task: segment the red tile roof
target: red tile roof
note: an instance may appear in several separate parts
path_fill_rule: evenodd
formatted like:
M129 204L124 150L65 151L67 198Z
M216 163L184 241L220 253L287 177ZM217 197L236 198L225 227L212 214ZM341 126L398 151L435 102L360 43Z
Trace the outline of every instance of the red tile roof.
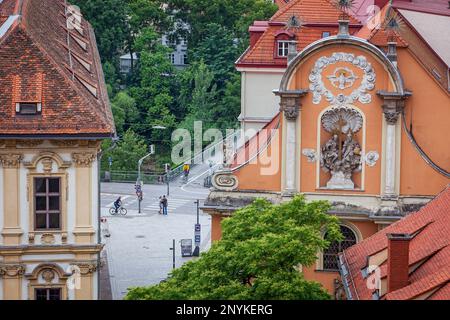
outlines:
M387 46L389 35L387 31L383 27L386 21L387 13L389 9L389 5L386 5L382 10L366 23L355 35L356 36L365 39L369 41L376 46L385 47ZM397 46L402 47L407 47L408 45L406 41L395 31L392 35L397 43ZM398 19L402 19L399 16Z
M353 299L370 300L375 290L369 289L366 283L367 279L363 278L362 271L367 268L368 258L373 255L386 249L388 242L386 234L391 233L406 233L415 235L410 242L409 263L411 271L409 275L409 285L398 290L388 293L381 297L385 299L413 299L425 294L432 294L429 299L450 299L450 292L448 285L450 278L450 185L434 199L419 211L410 215L378 232L360 243L344 251L340 256L348 273L345 277L344 281L347 285ZM386 278L386 261L381 264L381 280Z
M314 23L312 22L321 23L336 23L342 13L336 8L331 0L292 0L284 7L280 8L270 20L270 21L285 22L294 15L304 20L305 23ZM350 24L359 24L360 22L353 17L350 17Z
M81 21L81 31L67 29L66 6L62 0L7 0L0 3L0 11L11 13L12 4L16 5L14 14L21 15L17 21L0 40L0 136L30 135L35 136L71 135L86 136L111 136L115 130L100 60L92 27L83 17ZM21 102L42 103L42 114L34 116L16 116L16 104Z
M337 34L338 26L338 20L341 13L333 4L331 0L292 0L287 4L280 8L264 27L261 22L250 27L250 31L255 31L257 26L261 32L265 28L264 32L252 47L248 48L246 52L241 56L237 62L237 66L253 66L279 67L284 68L287 64L287 58L282 58L274 57L274 52L276 43L275 38L278 32L282 30L286 30L286 23L293 15L302 20L304 25L299 29L292 28L288 31L294 35L297 42L297 50L300 51L311 43L322 38L322 33L326 31L333 35ZM358 20L350 16L350 32L356 32L361 26Z

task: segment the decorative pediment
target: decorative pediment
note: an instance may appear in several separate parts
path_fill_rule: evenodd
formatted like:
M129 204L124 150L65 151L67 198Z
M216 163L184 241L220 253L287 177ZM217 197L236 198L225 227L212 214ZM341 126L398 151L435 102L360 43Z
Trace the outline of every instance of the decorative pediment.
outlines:
M57 153L51 152L42 152L37 155L30 161L24 163L25 167L31 170L35 170L39 162L42 162L43 166L45 172L51 172L52 170L52 165L54 160L57 164L59 169L66 169L71 166L71 162L63 160Z

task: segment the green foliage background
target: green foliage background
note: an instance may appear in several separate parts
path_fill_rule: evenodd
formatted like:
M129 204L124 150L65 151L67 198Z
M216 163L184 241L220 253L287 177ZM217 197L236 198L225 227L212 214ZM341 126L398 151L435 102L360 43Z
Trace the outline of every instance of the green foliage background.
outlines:
M142 138L146 145L155 144L157 149L153 170L162 171L163 163L170 162L171 134L175 128L181 127L192 131L194 121L202 120L204 129L213 127L223 130L237 127L237 118L240 112L240 76L234 68L234 62L248 45L248 27L255 20L264 20L270 18L278 8L269 1L263 0L73 0L72 4L79 5L84 16L94 26L118 134L125 142L125 133L136 134L132 140L127 135L128 143ZM178 43L183 39L187 40L189 67L183 70L178 70L173 67L168 58L171 49L161 45L161 35L166 35L174 43ZM137 54L139 58L130 76L125 76L119 73L119 57L126 53ZM113 168L135 171L136 164L119 157L130 155L119 150L115 155ZM136 150L127 150L131 153L130 158L137 158ZM107 167L107 157L103 157L102 169ZM155 126L164 126L166 130L154 129ZM124 141L119 146L124 149ZM110 144L104 144L104 149Z

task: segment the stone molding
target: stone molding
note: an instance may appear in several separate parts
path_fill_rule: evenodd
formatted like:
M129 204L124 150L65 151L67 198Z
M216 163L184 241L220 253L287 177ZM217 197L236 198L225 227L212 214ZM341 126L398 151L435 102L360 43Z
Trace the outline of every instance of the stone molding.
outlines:
M295 121L298 117L301 110L301 98L308 93L308 90L305 90L301 90L283 91L274 91L274 94L280 97L280 111L283 112L286 119L291 121Z
M1 165L5 168L18 168L23 158L23 155L21 154L0 154L0 161Z
M44 168L44 172L49 173L52 169L52 164L54 160L57 164L59 169L66 169L70 167L71 163L71 161L66 161L61 158L61 156L56 153L52 152L42 152L37 155L33 157L34 158L30 161L24 162L25 167L31 170L35 170L39 162L42 161Z
M214 174L212 180L212 184L215 189L222 191L233 191L237 189L239 184L238 179L235 175L233 175L231 171L227 170L222 170L224 171L219 171Z
M25 273L26 268L25 267L23 264L2 264L4 265L0 265L0 276L9 277L16 277L24 275Z
M407 92L404 94L394 92L378 91L377 94L379 96L383 99L382 109L385 117L386 122L390 125L394 125L396 124L401 113L402 113L405 106L405 101L410 95L411 97L411 92Z
M77 167L91 167L92 163L94 162L96 158L96 154L95 153L87 152L83 152L79 153L72 153L72 157L73 161Z
M79 268L81 276L82 275L86 275L91 274L97 271L97 262L75 262L77 263L72 263L71 265Z

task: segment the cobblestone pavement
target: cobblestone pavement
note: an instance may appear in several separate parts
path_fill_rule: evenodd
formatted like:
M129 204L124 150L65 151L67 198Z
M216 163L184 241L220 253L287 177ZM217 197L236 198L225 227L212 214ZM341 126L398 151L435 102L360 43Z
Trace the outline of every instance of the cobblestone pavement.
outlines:
M128 288L136 286L146 286L156 284L167 277L173 267L173 258L171 249L174 238L176 242L176 266L178 267L193 258L185 258L181 257L180 239L194 239L194 225L196 221L196 199L204 200L209 191L198 185L183 186L175 183L170 189L168 216L159 215L159 196L167 193L165 185L148 185L143 186L144 199L141 204L142 214L137 212L138 204L134 191L133 184L102 183L102 194L101 198L102 216L106 218L106 223L102 223L103 235L109 234L109 237L102 237L106 250L112 295L112 299L122 299L126 294ZM200 223L202 227L202 236L201 251L209 250L210 243L211 217L200 212ZM119 195L122 196L123 204L128 211L127 216L111 216L108 211Z

